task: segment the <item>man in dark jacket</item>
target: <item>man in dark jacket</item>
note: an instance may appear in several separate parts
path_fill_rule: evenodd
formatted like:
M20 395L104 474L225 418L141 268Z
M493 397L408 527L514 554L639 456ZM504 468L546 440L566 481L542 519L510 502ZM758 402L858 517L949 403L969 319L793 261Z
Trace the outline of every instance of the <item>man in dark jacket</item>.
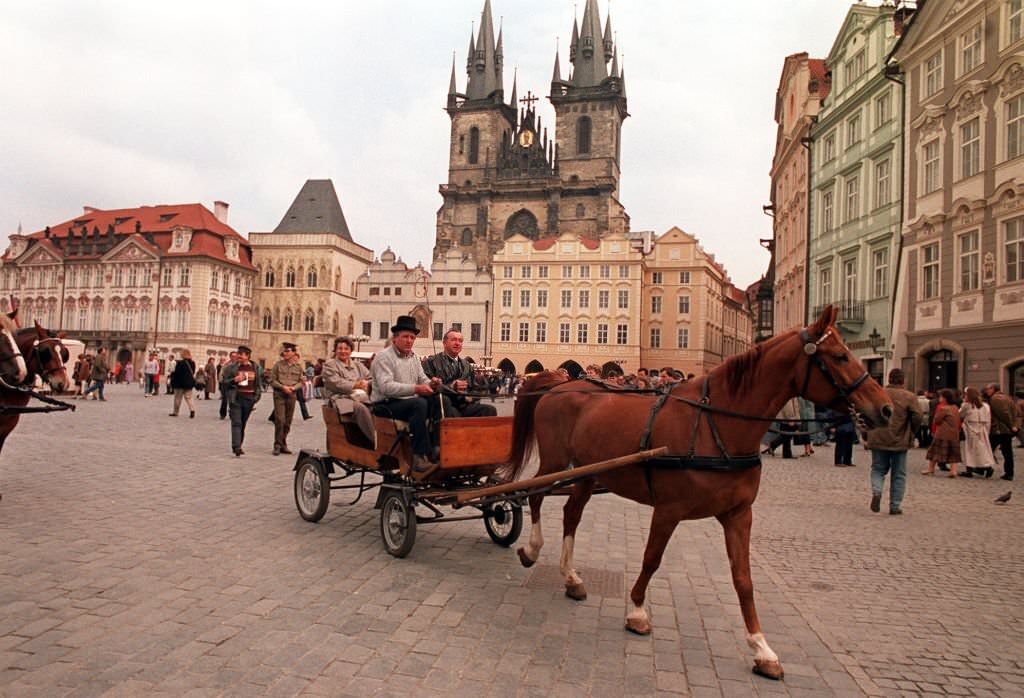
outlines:
M1014 401L994 384L989 384L984 389L983 395L989 400L991 415L990 442L993 452L998 446L1003 458L1003 480L1012 481L1014 473L1014 457L1012 442L1014 435L1019 431L1020 423L1020 418Z
M221 373L221 385L227 401L231 420L231 440L232 450L236 457L245 454L242 449L246 425L253 408L261 397L262 389L260 373L256 365L251 362L251 349L246 346L239 346L236 360L226 365Z
M461 417L494 416L498 413L493 405L486 405L465 395L467 391L474 383L474 374L472 365L460 356L463 344L463 335L455 329L448 329L443 338L443 351L424 360L424 371L428 377L436 377L455 394L442 394L444 417Z
M106 401L104 394L104 385L108 378L109 368L107 362L107 354L105 348L100 348L97 352L92 364L90 378L92 382L91 386L83 393L82 398L85 399L91 392L98 391L100 401Z
M915 435L924 418L916 396L904 388L905 379L904 372L898 368L893 368L889 374L889 384L885 389L893 405L893 414L887 425L867 430L866 446L872 453L871 487L872 493L870 508L874 513L879 511L885 477L891 471L889 514L902 514L902 505L906 484L906 457Z

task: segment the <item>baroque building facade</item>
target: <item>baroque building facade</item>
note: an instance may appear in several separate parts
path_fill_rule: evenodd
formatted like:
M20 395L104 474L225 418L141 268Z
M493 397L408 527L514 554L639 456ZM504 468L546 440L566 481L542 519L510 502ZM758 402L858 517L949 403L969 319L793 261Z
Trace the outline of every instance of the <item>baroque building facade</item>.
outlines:
M355 334L356 279L373 260L373 252L353 241L332 181L311 179L305 183L279 224L272 232L252 232L249 237L256 269L256 289L253 301L254 323L250 342L256 360L272 365L278 356L282 342L294 342L304 360L330 357L334 337L340 334Z
M895 350L913 385L919 389L960 388L998 381L1008 392L1024 389L1024 143L1024 7L1020 1L977 0L962 2L928 2L919 8L891 55L906 82L906 186L899 300L895 316L897 342Z
M0 308L8 312L12 302L18 306L21 324L37 321L83 342L89 350L107 348L113 360L141 367L149 351L156 351L164 357L189 349L198 365L209 357L222 357L249 337L254 273L249 243L227 224L228 204L215 201L215 213L198 203L103 210L86 206L81 215L28 235L10 235L10 245L0 260Z
M621 125L628 116L624 76L620 70L609 16L603 30L596 0L587 0L581 24L574 23L570 52L571 74L563 80L557 51L549 99L555 110L554 139L550 137L535 109L536 98L530 93L519 101L515 83L506 104L503 77L504 54L502 33L495 38L490 0L485 0L479 33L470 37L465 92L458 91L454 64L446 103L451 122L448 181L439 188L443 203L438 212L434 258L439 259L453 248L472 258L480 269L490 269L493 256L515 234L531 240L557 237L565 233L590 238L629 232L629 218L619 200Z
M825 62L831 74L831 89L823 101L813 131L812 162L812 213L808 256L810 265L809 322L818 316L827 303L840 307L837 324L846 343L875 379L883 383L891 361L893 292L895 284L895 263L900 251L900 211L899 176L902 166L902 87L885 74L886 59L896 40L893 6L855 4L850 8Z

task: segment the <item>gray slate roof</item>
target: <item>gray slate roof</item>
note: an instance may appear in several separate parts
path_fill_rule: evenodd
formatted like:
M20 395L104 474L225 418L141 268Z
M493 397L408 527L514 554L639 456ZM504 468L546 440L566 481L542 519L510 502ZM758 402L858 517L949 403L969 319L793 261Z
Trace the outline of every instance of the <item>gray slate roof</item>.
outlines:
M287 233L320 233L327 232L337 234L347 241L354 242L352 238L332 181L328 179L309 179L305 183L274 232Z

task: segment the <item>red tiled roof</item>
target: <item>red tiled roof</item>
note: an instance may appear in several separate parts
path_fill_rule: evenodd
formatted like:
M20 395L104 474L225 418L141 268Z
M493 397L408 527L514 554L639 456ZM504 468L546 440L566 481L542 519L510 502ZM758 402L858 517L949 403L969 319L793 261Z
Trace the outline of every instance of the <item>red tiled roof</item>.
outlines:
M169 256L207 256L251 269L251 251L248 241L228 225L219 221L213 213L201 203L150 206L109 210L90 210L74 218L50 227L50 239L65 240L73 233L74 237L81 238L81 228L85 226L91 239L92 231L98 228L102 240L106 236L108 227L112 225L119 242L135 233L138 222L142 233L150 233L161 254ZM190 251L184 253L170 253L171 233L178 225L191 228L193 233ZM239 263L225 258L223 241L226 237L238 240L240 249ZM38 240L45 240L45 231L40 230L26 237Z

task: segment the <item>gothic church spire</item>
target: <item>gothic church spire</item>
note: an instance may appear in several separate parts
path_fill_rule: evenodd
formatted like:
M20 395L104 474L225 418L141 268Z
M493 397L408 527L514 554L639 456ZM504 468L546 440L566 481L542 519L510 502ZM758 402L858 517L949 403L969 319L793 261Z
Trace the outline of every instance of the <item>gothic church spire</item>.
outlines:
M485 0L480 29L473 52L468 63L468 81L466 93L467 100L476 100L489 99L497 91L503 91L502 58L500 51L500 44L496 46L490 0Z
M606 43L601 26L597 0L587 0L575 55L572 59L573 67L572 84L576 87L591 87L600 85L603 80L608 77L607 63L611 58L612 48L610 40Z

